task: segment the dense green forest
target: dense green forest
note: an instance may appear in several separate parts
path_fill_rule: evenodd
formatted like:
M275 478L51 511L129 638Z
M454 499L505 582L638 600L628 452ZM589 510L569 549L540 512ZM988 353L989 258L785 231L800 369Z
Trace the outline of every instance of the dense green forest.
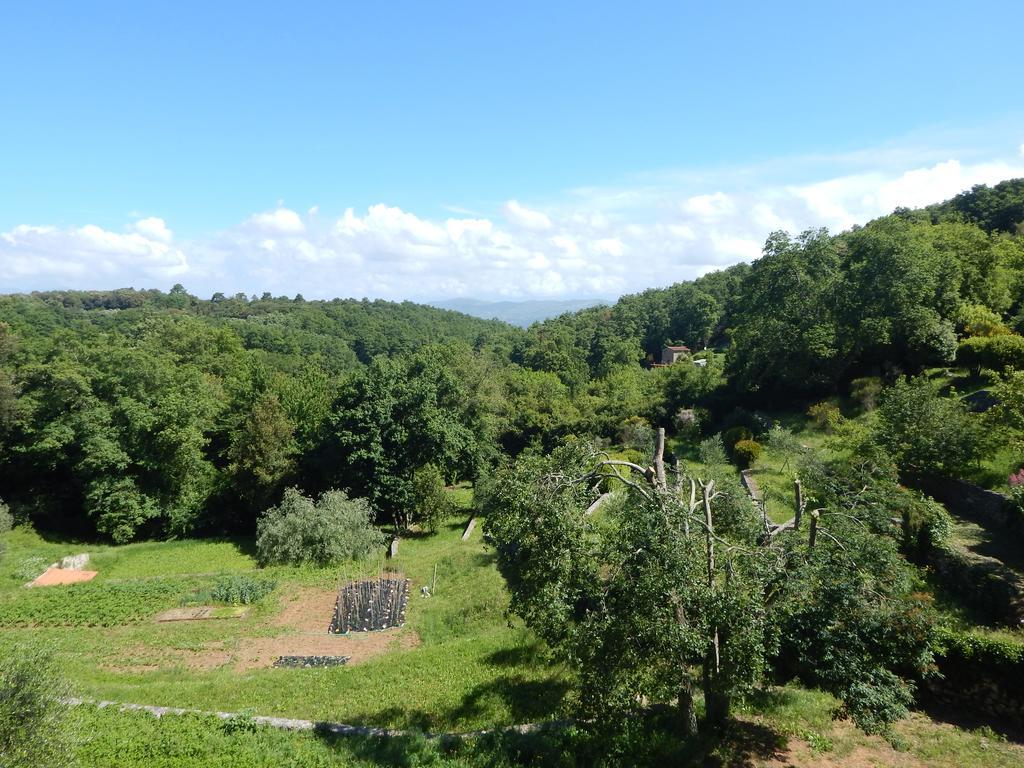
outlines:
M622 297L614 306L590 308L522 329L410 303L216 295L203 301L177 285L169 291L53 292L0 296L0 493L18 518L49 528L116 540L252 530L257 517L291 485L313 492L337 487L370 500L381 520L411 524L417 478L427 472L449 482L475 479L534 444L550 450L569 435L628 445L638 424L709 434L745 421L735 413L821 399L870 378L886 385L930 367L960 364L979 370L1024 366L1024 236L1024 180L975 189L924 210L903 210L834 236L823 230L771 234L760 259L662 289ZM686 343L707 365L650 366L664 343Z

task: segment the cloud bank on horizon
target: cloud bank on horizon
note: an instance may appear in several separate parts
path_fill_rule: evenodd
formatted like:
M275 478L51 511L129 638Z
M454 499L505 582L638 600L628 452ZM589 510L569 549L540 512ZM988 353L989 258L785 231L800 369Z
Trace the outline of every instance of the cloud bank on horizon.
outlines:
M383 203L331 217L314 207L301 212L281 204L208 236L178 241L169 223L156 215L135 219L117 233L88 223L69 227L24 223L0 234L0 293L56 289L167 288L178 282L202 297L217 291L292 295L299 292L308 298L359 297L423 300L457 297L497 299L611 297L688 279L759 256L767 234L779 229L795 232L814 226L840 231L903 206L918 207L949 198L974 185L1024 176L1024 144L1013 153L985 158L969 152L966 159L909 152L864 153L844 158L799 158L764 167L695 173L654 173L616 187L572 189L554 201L533 204L512 199L481 214L461 213L445 219L430 218ZM799 183L787 178L786 167L802 167Z

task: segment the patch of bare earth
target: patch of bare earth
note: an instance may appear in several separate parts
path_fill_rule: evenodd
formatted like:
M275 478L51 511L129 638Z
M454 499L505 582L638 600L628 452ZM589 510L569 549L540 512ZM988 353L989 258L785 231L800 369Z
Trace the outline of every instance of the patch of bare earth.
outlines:
M382 631L336 635L328 632L334 613L338 594L336 590L306 587L297 589L285 598L281 610L271 621L272 626L292 631L273 637L248 638L241 641L236 656L236 668L243 670L271 666L279 656L329 655L350 657L348 665L357 664L384 653L412 648L419 644L419 637L410 630L395 628Z
M138 647L131 649L107 668L126 673L141 673L169 668L184 668L192 670L208 670L230 666L240 671L270 667L279 656L348 656L350 666L389 652L405 650L418 646L420 641L415 632L400 627L382 631L336 635L328 633L337 597L337 591L313 588L300 588L284 599L281 610L264 625L281 632L274 637L245 637L229 642L211 642L189 649ZM189 621L204 618L190 614L198 609L190 608L175 612L174 619Z
M377 632L353 633L348 635L314 634L288 634L270 638L254 638L243 640L237 654L236 668L244 670L271 666L279 656L329 655L350 657L347 665L357 664L371 658L388 652L413 648L419 644L419 639L415 633L396 628Z
M734 764L762 768L904 768L925 768L926 764L907 752L897 751L881 737L863 735L848 722L839 721L833 724L830 737L836 744L836 748L828 751L818 751L801 738L791 737L785 739L785 746L773 749L753 748L739 761ZM851 747L842 747L853 741L857 742Z
M328 590L308 587L297 589L285 598L282 610L273 620L273 626L287 627L306 632L318 632L327 633L333 618L338 594L337 590Z
M171 609L156 616L155 621L159 622L212 620L245 618L249 609L241 606L230 607L218 606L192 606L181 608Z

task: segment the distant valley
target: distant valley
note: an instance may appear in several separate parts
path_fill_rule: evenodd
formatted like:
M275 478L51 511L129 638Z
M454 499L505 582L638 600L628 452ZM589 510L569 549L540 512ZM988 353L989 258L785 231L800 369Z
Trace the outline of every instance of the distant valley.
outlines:
M430 306L457 311L472 316L485 319L496 319L525 328L533 323L596 306L605 304L610 305L615 304L614 300L597 298L583 299L503 301L486 301L468 298L455 298L448 300L427 302Z

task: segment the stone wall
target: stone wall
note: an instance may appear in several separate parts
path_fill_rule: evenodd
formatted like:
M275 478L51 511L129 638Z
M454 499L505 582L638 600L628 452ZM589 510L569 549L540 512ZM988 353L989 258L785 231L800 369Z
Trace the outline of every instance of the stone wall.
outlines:
M907 485L919 489L943 504L955 514L971 519L987 527L997 527L1019 537L1024 544L1024 516L1006 495L985 489L967 482L950 478L930 476L915 476L903 478Z
M963 550L941 547L930 550L926 558L943 587L986 615L993 621L1014 627L1024 624L1024 580L1014 571L993 558L980 556Z
M763 494L755 478L752 470L747 469L740 472L742 483L747 492L754 501L759 503L763 501Z
M1024 644L1017 644L970 635L948 632L936 654L936 662L940 675L925 680L920 687L920 697L923 704L945 708L959 713L968 712L985 720L993 721L1019 729L1024 727Z

